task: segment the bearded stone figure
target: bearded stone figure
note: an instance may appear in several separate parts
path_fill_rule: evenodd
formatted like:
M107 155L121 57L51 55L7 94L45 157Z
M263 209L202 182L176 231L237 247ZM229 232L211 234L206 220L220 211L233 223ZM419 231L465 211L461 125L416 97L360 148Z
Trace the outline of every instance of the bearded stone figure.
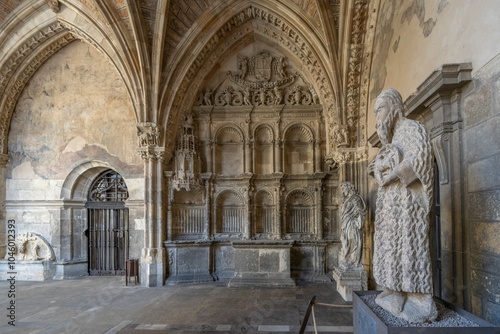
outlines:
M378 96L375 105L376 126L377 132L383 146L368 169L379 185L376 204L373 267L373 275L377 284L385 288L376 298L376 303L396 316L414 323L432 322L437 316L437 309L433 300L431 263L429 244L429 216L432 200L433 183L432 154L430 142L424 127L418 122L404 117L404 106L401 95L395 89L388 89Z
M361 261L362 239L361 231L365 220L366 206L362 198L356 191L352 182L343 182L340 186L343 195L343 199L341 215L341 227L342 231L341 236L341 254L339 258L340 266L344 269L353 269L362 268Z

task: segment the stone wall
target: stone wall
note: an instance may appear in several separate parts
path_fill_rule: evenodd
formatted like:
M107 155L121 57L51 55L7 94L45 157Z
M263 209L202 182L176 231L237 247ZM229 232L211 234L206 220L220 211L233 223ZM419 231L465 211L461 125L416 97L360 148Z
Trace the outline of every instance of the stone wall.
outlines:
M465 223L464 240L469 252L467 267L470 282L465 282L470 287L472 312L495 324L500 325L500 173L499 169L500 163L500 53L485 66L477 71L463 101L464 117L464 162L463 171L466 182L466 191L464 195Z
M6 219L16 219L16 234L34 232L43 236L55 250L57 262L86 261L86 239L82 234L87 227L85 203L90 182L105 169L114 169L122 175L128 187L129 195L127 203L130 213L130 248L132 256L138 257L143 246L143 162L135 151L137 146L136 123L133 108L123 81L111 64L91 46L79 41L75 41L62 49L40 67L28 83L19 99L11 124L8 146L9 152L9 161L6 168Z

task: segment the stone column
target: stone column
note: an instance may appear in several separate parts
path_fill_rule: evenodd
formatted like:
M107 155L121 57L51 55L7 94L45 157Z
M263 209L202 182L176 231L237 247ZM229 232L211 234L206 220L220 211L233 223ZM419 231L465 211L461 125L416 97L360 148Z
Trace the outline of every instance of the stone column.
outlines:
M4 258L6 254L6 227L7 221L5 215L6 186L6 180L5 176L6 166L9 158L7 154L0 154L0 221L1 219L0 228L0 259Z
M252 159L252 142L251 140L247 140L245 144L245 165L244 163L245 169L244 173L252 173L253 171L252 164L253 166Z
M211 205L211 197L212 199L211 192L212 194L211 189L212 189L211 184L211 178L207 178L206 180L205 178L205 202L206 214L204 224L204 239L208 240L210 237L210 231L211 211L210 209Z
M281 194L280 187L278 184L278 186L275 190L275 228L276 228L275 232L279 240L282 236L281 220L282 222L281 215L281 209L280 211L281 205Z
M171 181L173 173L174 172L170 171L165 173L165 174L167 178L168 189L167 210L167 223L166 240L168 241L172 241L173 231L173 224L172 209L173 195L173 191L171 187Z
M280 173L283 171L282 166L282 156L284 153L282 149L283 143L280 139L276 139L274 142L275 156L275 173Z
M150 287L163 285L165 278L165 251L162 238L164 237L163 223L164 213L162 205L163 203L163 168L164 149L158 145L159 141L159 129L156 123L138 123L139 151L144 161L145 197L145 220L144 247L142 251L140 262L140 280L142 285Z
M323 240L323 212L322 208L323 206L323 189L322 180L320 179L315 181L316 211L316 218L315 216L316 224L316 235L318 240Z

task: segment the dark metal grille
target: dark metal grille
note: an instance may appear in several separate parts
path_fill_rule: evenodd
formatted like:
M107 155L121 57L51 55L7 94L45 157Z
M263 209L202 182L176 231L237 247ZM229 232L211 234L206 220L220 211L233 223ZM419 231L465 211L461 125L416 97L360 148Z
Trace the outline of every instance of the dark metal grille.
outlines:
M101 174L94 182L90 190L89 195L89 201L102 202L120 202L125 201L128 197L128 193L126 185L121 175L112 170L110 170Z
M128 197L128 193L126 185L122 177L114 171L110 170L98 176L91 186L88 197L89 201L87 202L88 224L87 236L88 238L88 269L90 275L105 276L124 275L128 257L129 221L127 208L125 208L124 202Z

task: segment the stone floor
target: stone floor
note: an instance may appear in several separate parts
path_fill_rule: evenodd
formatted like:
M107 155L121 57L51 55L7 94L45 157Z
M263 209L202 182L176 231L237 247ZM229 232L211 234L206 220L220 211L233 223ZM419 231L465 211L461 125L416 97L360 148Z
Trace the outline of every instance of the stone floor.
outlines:
M352 333L352 310L335 290L335 283L303 283L294 288L229 288L224 284L219 283L192 285L180 285L149 288L132 285L126 286L123 277L86 277L81 279L58 281L32 282L15 282L15 297L7 297L11 285L5 281L0 282L0 329L1 333L132 333L298 333L310 299L316 295L316 302L345 305L346 307L337 307L315 306L315 316L318 333ZM15 327L8 324L8 309L11 300L15 301ZM307 333L315 333L310 318Z

